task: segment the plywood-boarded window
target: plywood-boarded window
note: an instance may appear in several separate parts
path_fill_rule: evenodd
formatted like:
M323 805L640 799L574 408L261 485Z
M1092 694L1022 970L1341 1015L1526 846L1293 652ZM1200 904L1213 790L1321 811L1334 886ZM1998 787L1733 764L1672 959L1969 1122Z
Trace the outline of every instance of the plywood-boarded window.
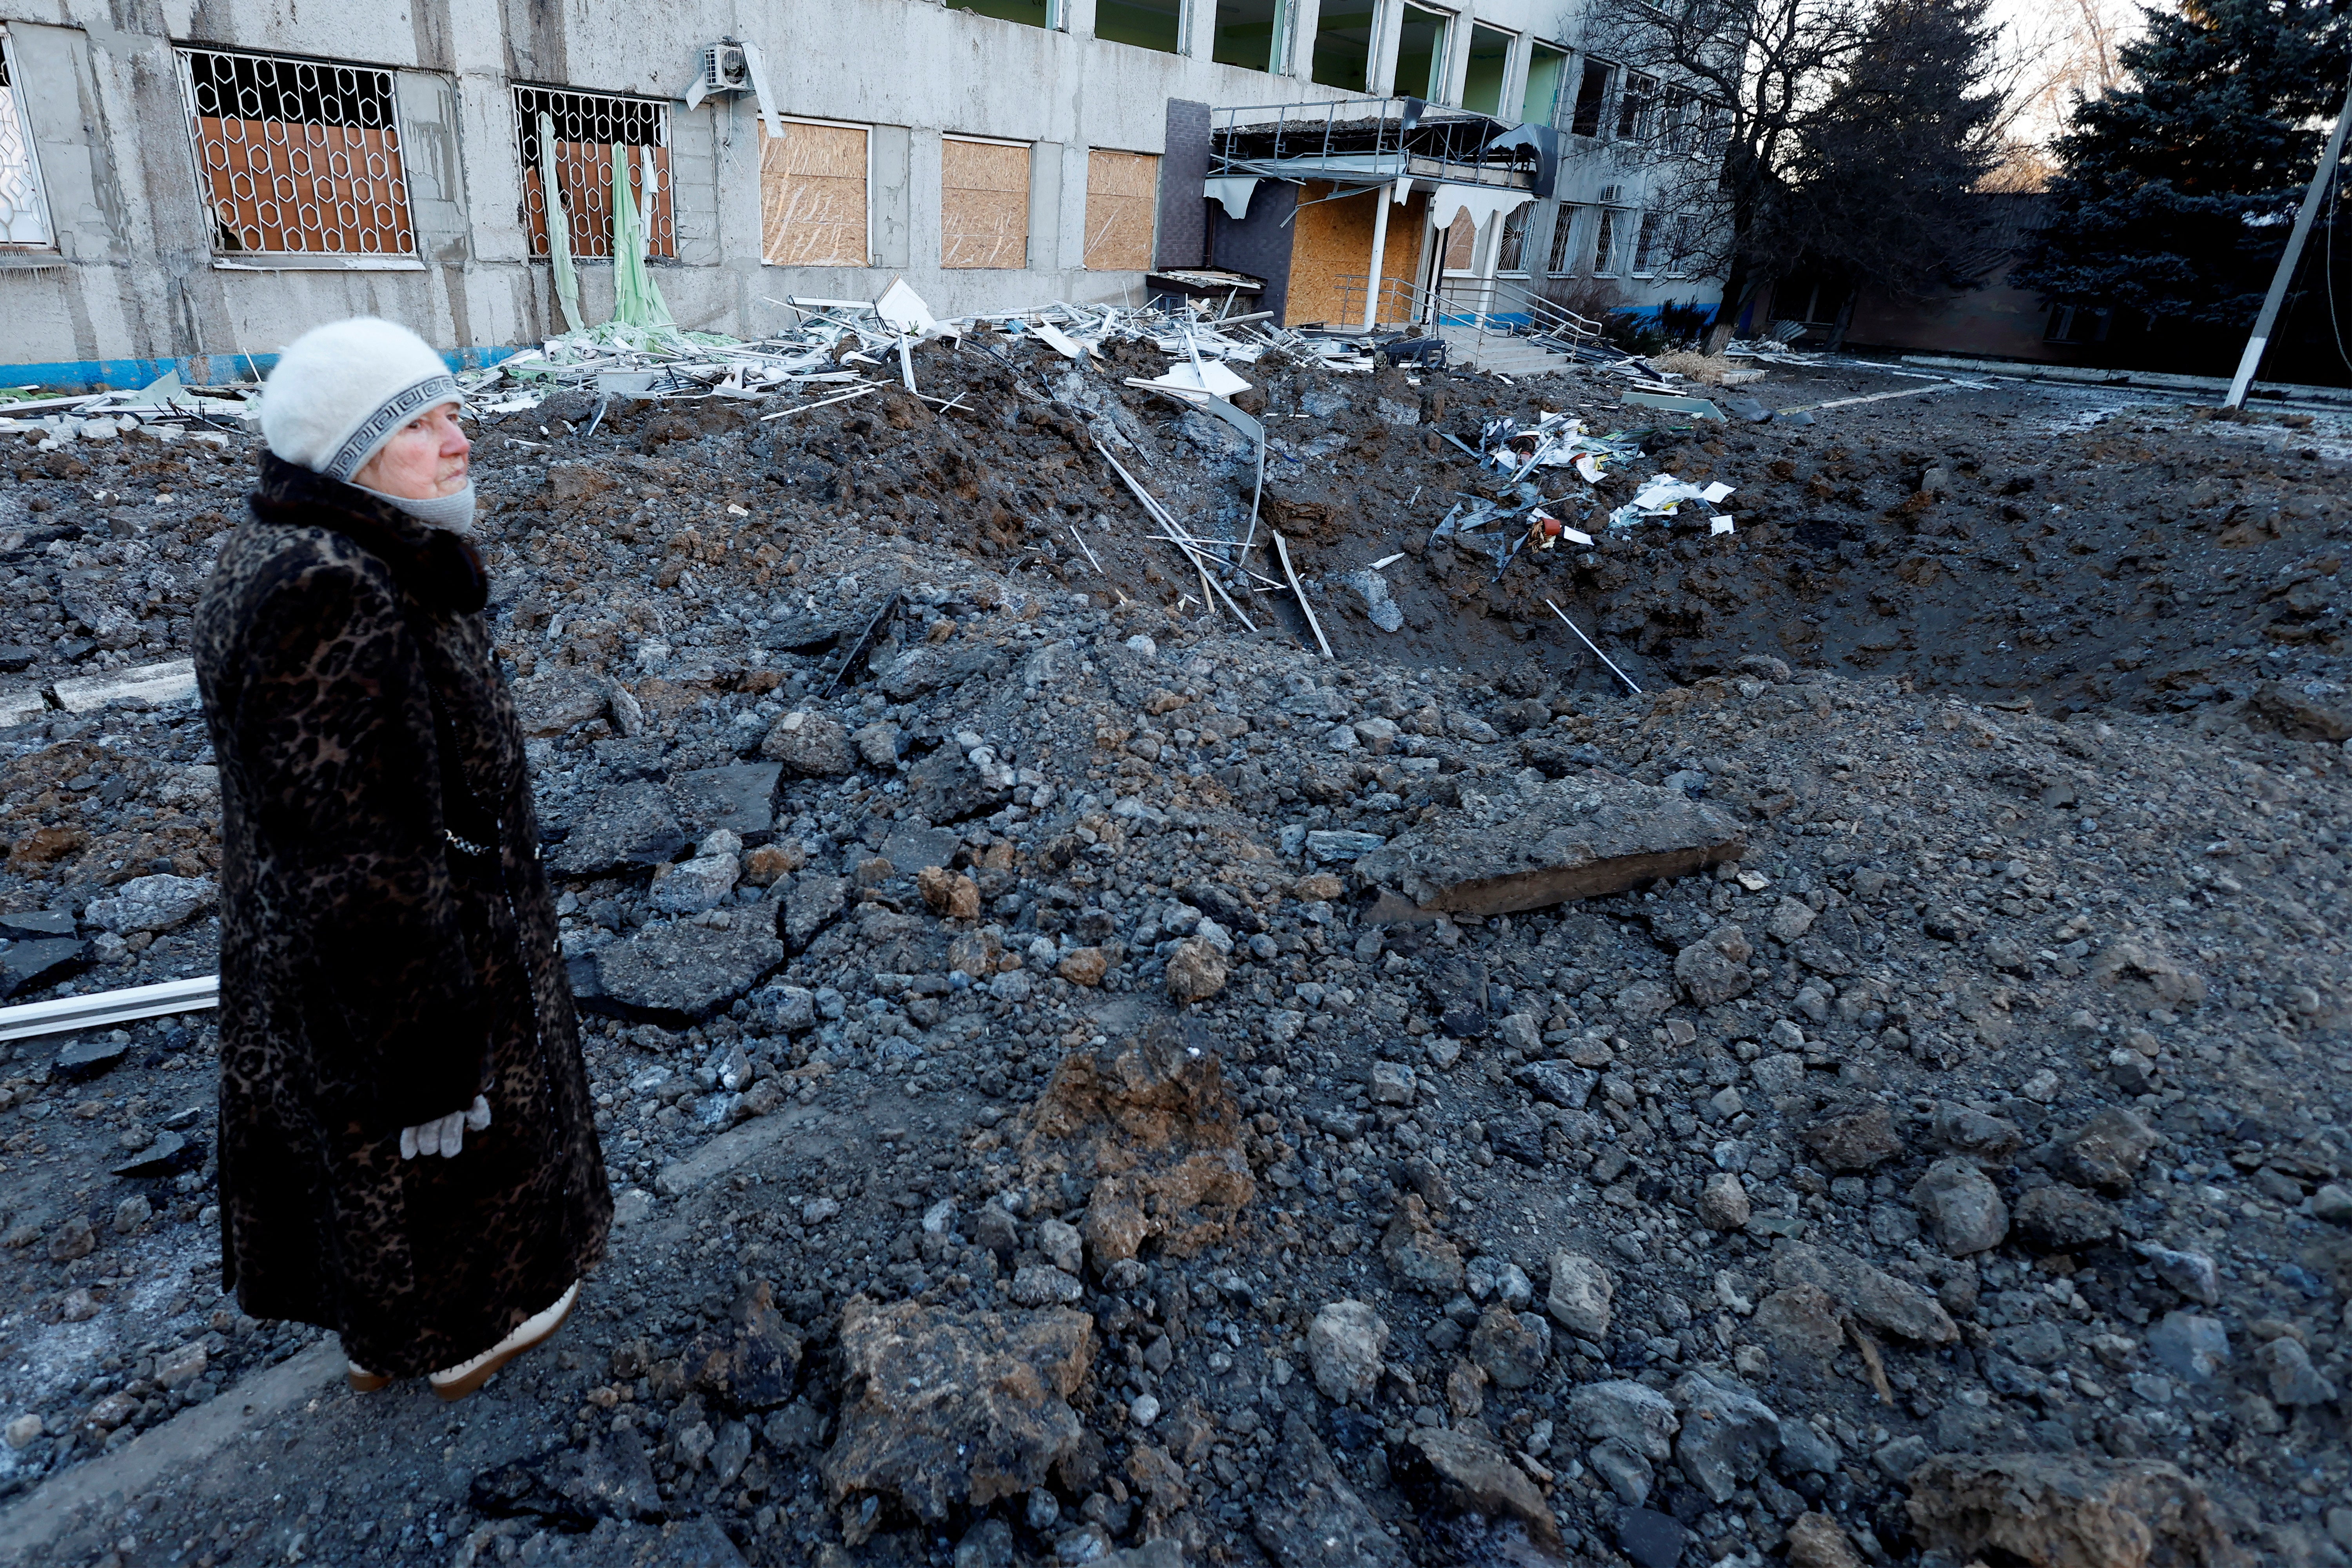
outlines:
M950 137L942 140L941 192L942 268L1024 269L1027 258L1030 150L1027 145Z
M613 94L534 87L515 87L519 154L523 176L523 213L533 257L550 256L545 195L542 187L540 121L544 115L552 136L552 160L559 195L565 209L571 254L576 258L609 258L614 253L613 180L615 151L625 158L624 172L651 258L676 258L677 249L667 102ZM646 171L650 163L653 175L649 190Z
M174 51L217 253L275 256L408 256L415 248L402 163L392 73L389 69L189 47Z
M761 130L761 259L768 264L801 267L865 267L868 265L868 133L865 127L787 120L783 137L772 138Z
M1145 271L1150 268L1160 156L1095 149L1088 153L1084 266L1090 270Z

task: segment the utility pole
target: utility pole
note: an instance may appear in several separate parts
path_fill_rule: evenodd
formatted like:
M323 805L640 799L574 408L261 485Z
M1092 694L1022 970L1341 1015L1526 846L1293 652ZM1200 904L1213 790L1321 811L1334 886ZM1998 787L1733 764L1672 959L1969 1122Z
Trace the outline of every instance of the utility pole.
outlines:
M2352 82L2348 82L2346 99L2299 212L2294 229L2278 266L2223 405L2233 408L2242 407L2260 364L2284 299L2321 201L2331 185L2352 119Z

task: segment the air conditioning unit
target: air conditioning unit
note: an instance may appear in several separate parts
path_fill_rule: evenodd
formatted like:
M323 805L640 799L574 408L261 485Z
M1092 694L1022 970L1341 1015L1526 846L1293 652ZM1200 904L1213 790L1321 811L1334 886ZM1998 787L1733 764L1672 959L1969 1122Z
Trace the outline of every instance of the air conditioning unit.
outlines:
M1599 197L1599 204L1604 205L1622 205L1623 201L1623 187L1620 184L1602 186Z
M698 84L701 96L750 90L751 87L751 68L742 46L733 40L724 39L706 46L702 57L702 74Z

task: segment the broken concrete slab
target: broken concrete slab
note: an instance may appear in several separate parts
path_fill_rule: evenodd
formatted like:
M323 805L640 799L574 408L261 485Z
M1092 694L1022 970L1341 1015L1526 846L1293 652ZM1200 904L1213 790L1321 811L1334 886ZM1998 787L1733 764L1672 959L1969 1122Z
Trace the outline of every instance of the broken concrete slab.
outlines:
M722 931L682 923L648 929L627 941L599 949L588 955L593 973L593 994L581 998L589 1007L657 1023L702 1023L752 989L785 960L784 944L764 930L738 928Z
M1266 1487L1253 1510L1254 1538L1281 1568L1403 1568L1408 1560L1402 1542L1388 1536L1380 1520L1339 1472L1308 1419L1294 1410L1284 1416L1282 1442L1265 1473Z
M1437 1427L1419 1427L1403 1440L1391 1464L1407 1484L1417 1481L1432 1489L1451 1508L1520 1522L1537 1545L1556 1551L1560 1543L1559 1527L1549 1505L1532 1479L1491 1439L1465 1427L1452 1430Z
M770 842L775 827L774 796L782 771L781 763L738 763L685 773L672 781L671 791L681 824L697 837L719 829L734 832L748 847Z
M565 838L545 856L550 873L562 878L588 879L651 867L676 859L688 846L688 838L667 792L658 783L641 779L607 789L596 796L572 824Z
M950 748L941 748L915 766L907 777L908 803L919 816L932 824L952 824L993 812L1010 798L1010 787L994 783L967 759Z
M1998 1551L2003 1560L2051 1564L2176 1563L2221 1568L2244 1562L2222 1514L2196 1482L2172 1464L2156 1461L2113 1462L2072 1455L2011 1454L1978 1457L1946 1454L1932 1457L1909 1477L1908 1511L1923 1544L1961 1563Z
M47 719L52 710L45 695L37 689L0 694L0 729Z
M1739 857L1747 847L1740 828L1727 813L1674 790L1599 773L1555 780L1528 780L1491 796L1464 794L1462 805L1431 824L1409 829L1353 862L1358 888L1382 895L1366 918L1375 923L1393 923L1454 912L1493 916L1619 892L1645 882L1689 874Z
M879 1495L929 1524L1045 1484L1055 1464L1081 1444L1086 1431L1068 1402L1085 1382L1096 1350L1092 1318L1062 1307L1008 1312L959 1312L910 1300L884 1305L860 1295L845 1307L839 1338L844 1383L839 1436L820 1465L821 1473L836 1504L858 1494ZM847 1542L861 1545L877 1522L853 1510Z
M90 944L69 936L16 942L0 953L0 999L10 998L59 981L87 967L93 959Z
M55 688L58 704L75 716L91 713L116 703L133 700L157 705L190 700L196 696L196 680L192 660L182 659L57 681Z

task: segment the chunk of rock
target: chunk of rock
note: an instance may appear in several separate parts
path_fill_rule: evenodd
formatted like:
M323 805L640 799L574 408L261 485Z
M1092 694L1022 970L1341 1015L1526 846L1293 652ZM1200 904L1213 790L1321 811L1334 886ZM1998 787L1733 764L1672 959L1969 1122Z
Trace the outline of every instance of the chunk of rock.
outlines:
M812 938L845 908L848 881L840 876L807 871L795 876L785 891L779 931L795 951L804 946Z
M740 862L734 854L698 856L657 871L650 891L650 901L657 909L676 915L705 912L727 900L740 875Z
M1772 1292L1759 1300L1752 1321L1755 1330L1782 1359L1825 1363L1837 1355L1846 1339L1843 1311L1829 1292L1818 1285L1801 1282Z
M858 763L847 730L835 720L812 710L801 710L781 715L761 742L760 753L763 758L780 763L785 773L801 777L841 777L851 773Z
M1181 1005L1195 1004L1215 996L1224 989L1229 973L1225 958L1211 943L1197 937L1182 942L1167 961L1166 987L1171 999Z
M2083 1184L2113 1194L2128 1190L2158 1137L2134 1112L2116 1106L2102 1109L2083 1129L2067 1140L2062 1166L2066 1176Z
M2110 1205L2070 1186L2055 1184L2023 1194L2016 1205L2013 1218L2017 1233L2027 1245L2046 1252L2067 1252L2104 1242L2115 1234L2119 1218Z
M1665 1395L1641 1384L1624 1379L1581 1384L1569 1398L1568 1419L1583 1436L1593 1442L1613 1441L1649 1460L1662 1462L1671 1458L1682 1418Z
M1719 1231L1738 1230L1747 1225L1751 1215L1751 1204L1746 1189L1738 1173L1724 1172L1711 1176L1704 1185L1697 1203L1698 1217L1709 1228Z
M1419 1427L1407 1436L1391 1463L1391 1469L1403 1488L1433 1491L1443 1506L1494 1518L1517 1521L1537 1545L1556 1551L1561 1544L1558 1526L1547 1500L1528 1475L1494 1441L1465 1425L1463 1428Z
M1902 1152L1903 1146L1888 1106L1874 1100L1837 1103L1829 1108L1804 1131L1801 1140L1833 1171L1866 1171Z
M2073 1455L2009 1454L1980 1456L1935 1455L1910 1476L1907 1509L1923 1546L1960 1563L1989 1557L2061 1568L2105 1568L2109 1565L2222 1568L2243 1562L2220 1513L2199 1486L2172 1464L2152 1461L2111 1462Z
M609 788L598 795L572 822L565 837L545 855L551 873L571 879L592 879L671 862L688 845L688 836L677 817L670 795L655 781L640 779Z
M683 924L651 929L588 954L595 980L594 994L581 998L585 1005L656 1023L683 1025L704 1022L751 990L785 960L785 948L775 937L760 931L737 928L724 931Z
M1011 784L996 782L953 747L942 747L915 765L907 776L908 806L930 824L942 826L961 822L994 811L1010 797Z
M1744 1483L1755 1478L1781 1443L1778 1415L1744 1389L1692 1373L1676 1381L1670 1394L1682 1417L1674 1454L1690 1480L1717 1504L1727 1501Z
M835 1504L859 1494L879 1495L929 1525L1045 1484L1057 1463L1078 1449L1086 1432L1068 1402L1087 1378L1095 1351L1092 1319L1069 1309L961 1313L909 1301L883 1305L858 1295L844 1310L839 1343L845 1381L837 1437L820 1470ZM872 1532L870 1521L852 1531L856 1546Z
M1368 1304L1342 1300L1327 1305L1318 1311L1307 1332L1307 1357L1317 1385L1328 1399L1344 1404L1369 1397L1377 1385L1381 1368L1381 1358L1390 1337L1389 1325Z
M2304 1345L2293 1336L2282 1335L2259 1347L2252 1358L2257 1369L2263 1374L2270 1399L2276 1405L2286 1406L2314 1405L2333 1403L2337 1397L2338 1389L2315 1368Z
M1360 886L1387 893L1368 918L1386 922L1451 911L1496 915L1616 893L1637 884L1695 872L1741 855L1746 846L1740 829L1729 815L1674 790L1596 771L1478 797L1432 823L1409 829L1355 861L1351 871Z
M1599 1073L1561 1061L1549 1060L1529 1063L1513 1071L1513 1079L1546 1102L1571 1110L1582 1110L1601 1079Z
M1755 983L1748 966L1753 950L1742 929L1735 925L1723 925L1709 932L1706 937L1683 948L1675 961L1675 974L1695 1006L1716 1006L1747 994Z
M1612 1320L1614 1282L1609 1269L1588 1257L1561 1250L1553 1254L1546 1307L1552 1320L1573 1335L1594 1342L1605 1338Z
M591 1439L583 1448L559 1447L477 1474L469 1485L469 1500L476 1511L489 1517L532 1517L570 1532L589 1531L600 1520L659 1520L666 1510L647 1455L634 1430L624 1429Z
M1384 1234L1380 1246L1381 1256L1402 1286L1439 1297L1446 1297L1462 1289L1465 1277L1464 1261L1458 1249L1433 1228L1423 1202L1418 1195L1406 1195Z
M1044 1182L1048 1165L1087 1173L1095 1180L1079 1228L1097 1268L1135 1258L1147 1241L1173 1257L1190 1257L1228 1237L1240 1211L1257 1193L1242 1146L1242 1118L1206 1031L1192 1021L1163 1020L1111 1053L1076 1052L1064 1058L1031 1114L1024 1155Z
M2160 1280L2190 1299L2209 1306L2220 1304L2220 1285L2217 1268L2212 1257L2194 1250L2177 1250L2138 1242L2134 1248L2146 1258Z
M1912 1188L1910 1197L1933 1227L1938 1244L1948 1257L1963 1257L1998 1246L2008 1235L2010 1213L1996 1186L1971 1160L1948 1158L1936 1162Z
M1788 1568L1864 1568L1865 1560L1838 1523L1828 1513L1808 1512L1790 1523L1786 1531Z
M1785 1244L1773 1253L1772 1272L1776 1285L1807 1284L1819 1287L1860 1321L1909 1340L1940 1346L1958 1340L1959 1331L1935 1296L1836 1247Z
M93 944L70 936L13 941L0 955L0 1000L51 984L88 967L94 957Z
M2147 1336L2148 1353L2175 1375L2195 1384L2211 1382L2231 1357L2226 1328L2218 1319L2179 1310L2169 1311Z
M769 1282L756 1279L735 1302L728 1321L698 1335L686 1352L683 1367L690 1384L738 1410L767 1410L788 1403L793 1394L803 1348L803 1335L775 1308Z
M1966 1155L1985 1164L1999 1165L2021 1147L2021 1135L2015 1124L1949 1101L1938 1102L1933 1113L1930 1137L1937 1147L1950 1152Z
M1551 1337L1549 1322L1536 1314L1515 1312L1498 1303L1488 1307L1472 1330L1466 1345L1471 1357L1496 1388L1517 1390L1531 1386L1540 1378L1549 1353Z
M1402 1542L1389 1536L1379 1519L1341 1475L1307 1418L1294 1411L1285 1416L1281 1444L1254 1490L1252 1529L1256 1542L1283 1568L1404 1568L1409 1561Z
M774 829L774 796L781 767L773 762L736 763L688 772L673 779L672 791L682 822L698 836L719 830L731 831L747 845L763 845Z
M2113 990L2120 1003L2137 1011L2180 1010L2202 1004L2207 987L2202 976L2184 969L2170 956L2150 944L2134 941L2117 941L2111 943L2092 960L2090 974L2096 981Z
M185 878L165 873L130 879L108 896L91 900L84 913L89 923L126 937L142 931L158 933L175 929L214 906L217 888L210 878Z

